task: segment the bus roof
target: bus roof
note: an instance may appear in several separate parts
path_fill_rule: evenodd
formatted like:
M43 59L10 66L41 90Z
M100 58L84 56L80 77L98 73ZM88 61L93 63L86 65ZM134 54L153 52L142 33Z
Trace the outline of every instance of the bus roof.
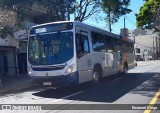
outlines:
M64 23L75 22L73 21L55 21L57 22L52 22L48 23L40 24L33 26L30 28L38 27L46 25L55 24L60 23Z
M42 24L36 25L31 27L31 29L35 27L38 27L46 25L54 24L63 23L67 23L72 22L76 25L78 25L84 27L85 27L94 31L95 31L99 32L105 35L108 35L113 37L118 38L122 37L122 38L122 40L132 42L134 41L126 37L123 37L122 36L117 34L111 33L108 31L101 28L90 25L89 25L85 23L74 21L56 21L58 22L53 22Z

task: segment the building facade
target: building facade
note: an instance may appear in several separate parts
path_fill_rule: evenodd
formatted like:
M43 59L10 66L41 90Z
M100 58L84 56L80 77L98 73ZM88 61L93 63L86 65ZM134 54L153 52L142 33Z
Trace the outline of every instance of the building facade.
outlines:
M136 60L151 60L151 59L153 60L158 59L160 52L160 40L159 35L158 33L154 33L153 30L145 30L145 31L139 28L138 28L134 30L129 30L128 34L129 38L130 38L135 41L135 46L134 44L135 50L135 54Z

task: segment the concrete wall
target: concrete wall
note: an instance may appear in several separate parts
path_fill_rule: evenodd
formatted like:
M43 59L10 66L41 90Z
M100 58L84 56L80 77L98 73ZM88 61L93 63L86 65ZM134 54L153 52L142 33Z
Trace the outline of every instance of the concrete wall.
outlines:
M4 39L0 38L0 45L3 46L9 46L9 40L8 39Z
M5 38L5 39L0 38L0 46L11 46L18 47L19 43L18 45L18 40L14 38L10 37L9 38Z
M144 58L144 50L147 50L148 54L147 55L148 59L150 58L155 59L156 53L155 54L156 50L156 37L159 37L158 34L153 32L153 30L145 30L145 31L141 29L137 28L139 29L131 30L129 32L129 38L133 40L135 39L135 49L138 48L140 49L140 53L135 53L136 56L140 56L140 58Z

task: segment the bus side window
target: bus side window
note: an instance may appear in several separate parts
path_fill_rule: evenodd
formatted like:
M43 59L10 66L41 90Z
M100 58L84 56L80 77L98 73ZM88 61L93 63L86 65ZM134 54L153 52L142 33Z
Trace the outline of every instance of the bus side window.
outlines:
M93 32L91 32L92 40L93 50L97 52L100 52L105 51L105 44L103 34L91 31Z
M105 48L107 52L112 51L114 50L113 39L113 37L108 36L104 35L105 39Z
M126 52L127 46L126 48L126 43L123 39L122 41L122 45L121 48L122 52Z
M89 46L88 36L81 34L76 33L76 46L77 56L79 57L85 55L86 53L90 53Z
M116 52L121 51L121 39L119 38L114 38L114 51Z

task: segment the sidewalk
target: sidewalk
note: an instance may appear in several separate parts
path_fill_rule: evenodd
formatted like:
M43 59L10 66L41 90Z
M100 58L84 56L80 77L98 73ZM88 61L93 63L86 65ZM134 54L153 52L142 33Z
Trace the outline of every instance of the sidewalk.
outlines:
M22 75L24 76L17 76L9 77L5 77L1 78L0 87L0 94L3 93L11 91L17 89L21 89L29 87L30 85L29 86L30 81L30 77L26 75Z
M148 61L137 61L137 66L143 66L155 63L160 63L160 60L150 60Z
M154 63L156 61L150 60L152 61L137 61L137 66L142 66Z

